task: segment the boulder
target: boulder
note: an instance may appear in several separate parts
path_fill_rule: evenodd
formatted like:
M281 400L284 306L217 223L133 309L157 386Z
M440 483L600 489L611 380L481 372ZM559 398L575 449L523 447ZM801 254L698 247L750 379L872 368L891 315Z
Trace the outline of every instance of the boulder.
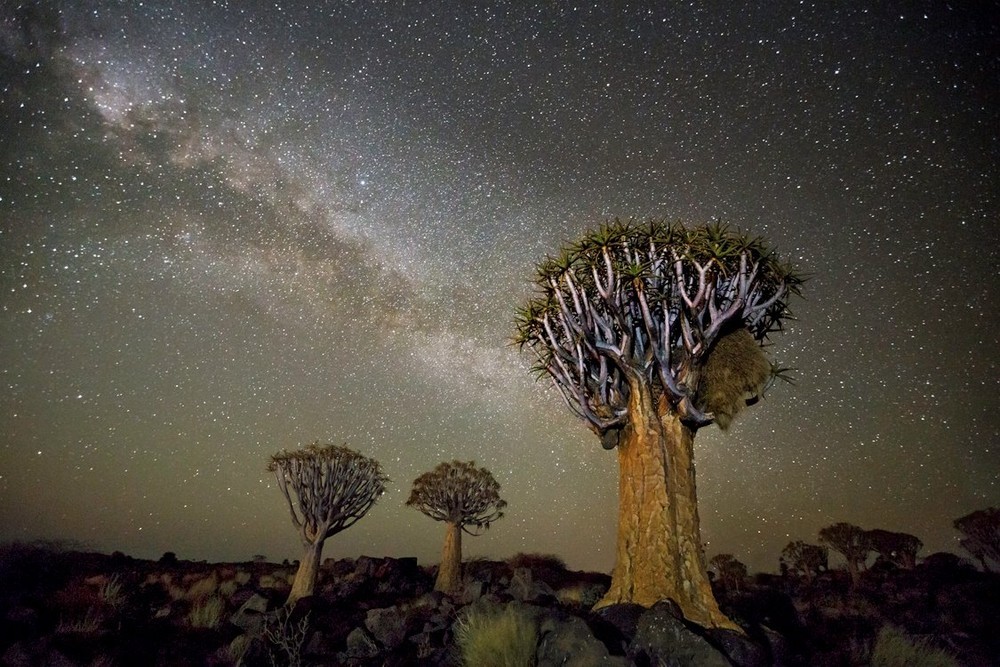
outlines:
M271 603L268 598L258 593L249 598L229 619L231 624L241 629L245 632L253 634L261 631L268 611Z
M621 603L603 607L592 613L590 619L590 625L596 637L604 643L614 654L624 654L636 633L640 617L646 612L646 608L640 605L631 603Z
M369 633L385 648L393 649L400 645L406 639L407 629L406 617L403 611L397 607L370 609L366 614L364 624Z
M360 577L365 578L374 576L381 563L381 559L362 555L355 560L355 569L354 574Z
M724 653L735 667L770 667L773 663L769 648L766 644L756 641L750 637L728 629L712 628L705 631L710 642Z
M688 627L678 615L679 611L673 601L666 600L657 603L641 615L638 621L636 633L628 648L627 656L633 663L666 665L672 667L731 667L731 663L723 653L714 647L704 638Z
M359 627L352 631L348 636L346 642L346 651L343 655L347 658L359 658L363 659L372 658L378 655L381 651L374 638L363 628Z
M482 581L467 579L464 584L460 600L461 604L464 605L470 604L482 597L484 584Z
M625 658L610 656L607 647L595 637L585 622L580 618L556 611L544 614L540 619L538 630L539 636L539 643L536 655L538 667L572 666L577 667L603 667L620 666L625 667L629 664Z

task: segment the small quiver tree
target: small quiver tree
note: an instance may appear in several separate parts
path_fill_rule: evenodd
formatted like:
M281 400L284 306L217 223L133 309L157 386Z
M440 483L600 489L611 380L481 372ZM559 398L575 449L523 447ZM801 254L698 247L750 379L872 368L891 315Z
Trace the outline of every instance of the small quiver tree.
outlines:
M747 566L736 558L731 554L717 554L710 559L709 564L710 567L716 574L727 594L739 593L744 582L746 581L748 573Z
M865 531L865 539L870 550L876 552L882 560L902 568L911 569L916 565L916 555L923 546L922 541L914 535L878 529Z
M474 462L456 461L440 463L434 470L423 474L416 479L406 504L415 508L433 519L446 522L446 532L442 555L434 589L450 594L460 593L462 582L461 564L462 560L461 541L462 531L474 536L488 529L493 522L501 518L506 502L499 497L500 486L488 469L477 467Z
M863 529L850 523L840 522L821 529L818 534L820 542L844 556L853 587L858 584L861 568L864 564L871 550Z
M725 428L742 408L754 402L780 370L772 366L760 348L770 333L780 330L788 315L788 297L797 293L802 279L792 267L782 264L763 242L718 225L692 228L656 221L643 225L616 221L590 233L539 265L535 282L537 292L517 313L515 343L535 356L534 372L551 380L568 407L598 435L604 448L619 450L619 507L616 558L609 590L595 608L622 602L651 606L661 599L674 599L688 620L707 627L739 628L721 613L711 590L700 535L692 444L697 429L715 423Z
M800 540L791 542L784 547L779 561L782 571L803 578L809 585L819 573L828 570L828 550L825 546L809 544Z
M960 540L960 545L975 558L979 560L985 572L991 571L990 560L1000 565L1000 508L989 507L985 509L975 511L954 521L954 527L964 535Z
M286 605L292 606L298 599L313 595L317 581L320 561L325 540L351 526L367 513L384 491L387 479L378 462L346 447L314 443L302 449L276 453L271 458L267 469L275 475L279 489L286 499L293 523L299 532L304 550Z

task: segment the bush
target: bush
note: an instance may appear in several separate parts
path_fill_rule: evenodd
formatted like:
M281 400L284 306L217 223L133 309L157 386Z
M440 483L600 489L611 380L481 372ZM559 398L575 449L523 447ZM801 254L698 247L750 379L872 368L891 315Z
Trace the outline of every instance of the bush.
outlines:
M538 570L566 571L567 567L563 559L559 556L550 554L528 553L520 552L509 558L507 562L512 569L522 568L527 568L533 571Z
M526 568L531 572L534 579L543 581L553 587L557 587L566 582L568 572L567 567L563 559L556 555L532 553L518 553L507 560L507 564L513 572L520 568Z
M470 606L461 615L454 628L455 640L460 652L463 664L469 667L529 667L536 664L536 652L538 637L536 622L530 612L518 606L510 604L502 607L482 606Z
M912 639L898 629L886 625L879 632L871 657L871 667L958 667L958 662L946 652L928 645L926 641Z

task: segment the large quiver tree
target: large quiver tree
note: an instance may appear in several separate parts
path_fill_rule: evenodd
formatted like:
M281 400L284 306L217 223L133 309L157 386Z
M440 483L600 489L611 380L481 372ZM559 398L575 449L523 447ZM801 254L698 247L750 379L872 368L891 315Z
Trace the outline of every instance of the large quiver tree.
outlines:
M477 467L473 461L466 462L456 461L440 463L435 469L421 475L414 481L410 496L406 504L415 508L435 520L446 522L446 533L441 560L435 584L435 590L453 594L460 591L462 582L461 565L462 561L461 538L463 532L475 536L488 529L492 523L502 518L506 502L499 497L500 486L488 469Z
M387 479L378 462L346 447L315 443L299 450L278 452L271 457L267 470L274 473L279 488L286 499L293 523L299 532L305 550L286 604L293 605L298 599L312 595L316 586L321 555L325 540L351 526L367 513L384 491Z
M628 601L648 606L663 598L675 599L688 619L705 626L736 627L719 610L711 591L701 544L693 464L693 438L697 428L716 422L725 427L743 406L753 403L776 373L759 346L788 317L787 298L798 291L801 280L792 268L779 262L760 240L736 233L721 224L692 228L655 221L641 225L616 221L591 232L539 266L535 283L538 291L518 313L515 342L536 356L535 372L550 378L571 410L589 424L607 449L619 448L619 522L616 557L610 590L596 607Z

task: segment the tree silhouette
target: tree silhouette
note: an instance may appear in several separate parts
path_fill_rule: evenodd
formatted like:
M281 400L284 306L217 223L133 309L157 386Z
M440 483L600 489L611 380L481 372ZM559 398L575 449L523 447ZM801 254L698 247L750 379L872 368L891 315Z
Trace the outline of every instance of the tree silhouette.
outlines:
M715 572L727 592L739 592L742 584L746 580L748 572L746 565L737 559L731 554L717 554L710 559L709 565Z
M632 602L647 606L667 597L676 600L687 618L703 626L737 627L721 613L711 591L700 536L693 459L693 439L698 428L714 422L726 427L740 409L756 400L770 380L781 371L771 367L759 344L788 317L787 298L803 282L793 269L778 262L761 240L733 232L719 224L694 228L654 221L644 225L615 221L597 229L538 266L535 284L538 291L518 312L515 342L536 356L535 373L551 379L568 407L599 436L605 449L619 448L619 510L616 558L610 590L595 607Z
M1000 509L993 507L975 511L954 521L954 527L964 535L959 544L974 557L980 561L984 570L992 571L988 561L1000 564Z
M876 552L884 559L900 567L907 568L913 568L916 563L916 555L924 544L920 539L910 534L876 529L865 531L864 538L870 550Z
M791 542L783 548L779 563L792 574L803 577L808 585L821 572L828 569L828 551L826 547L807 543L800 540Z
M446 522L446 532L441 561L434 589L451 594L460 592L462 583L461 570L462 557L461 546L462 531L474 536L480 534L503 515L503 510L507 503L499 497L500 486L487 468L477 468L474 462L456 461L440 463L434 470L423 474L414 481L410 496L406 504L415 508L433 519Z
M855 525L843 521L823 528L819 532L819 540L842 555L846 560L847 568L851 578L852 585L856 585L859 579L860 570L870 551L869 545L865 537L865 530Z
M278 452L271 457L267 470L274 473L279 487L286 499L293 523L298 530L304 547L304 553L286 604L293 605L298 599L312 595L316 585L321 554L325 540L349 527L365 515L384 491L387 478L382 472L378 462L346 447L314 443L300 450Z

